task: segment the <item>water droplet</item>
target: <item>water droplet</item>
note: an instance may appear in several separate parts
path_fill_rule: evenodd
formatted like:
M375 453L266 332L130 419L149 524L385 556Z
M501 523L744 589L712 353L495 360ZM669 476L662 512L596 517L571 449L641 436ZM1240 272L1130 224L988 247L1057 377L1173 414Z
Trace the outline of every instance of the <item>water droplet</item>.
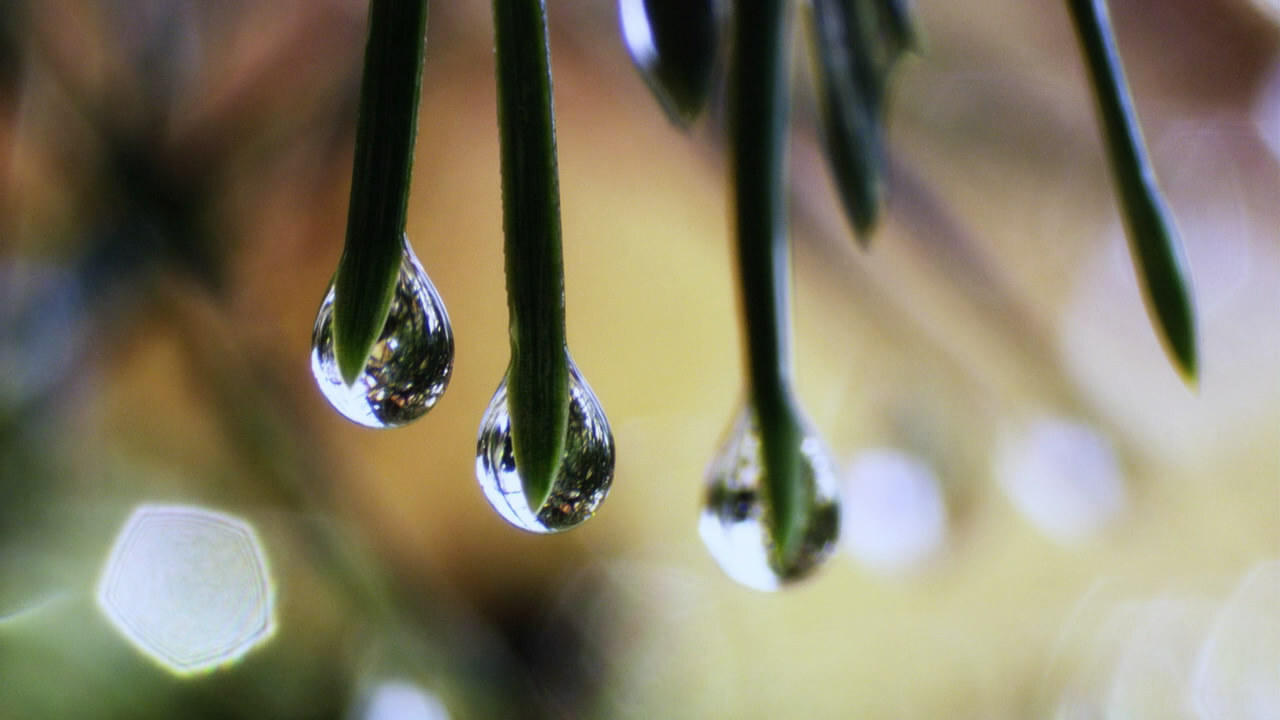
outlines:
M404 252L397 284L386 322L370 353L365 368L350 386L343 381L334 351L333 334L334 289L331 284L318 313L313 334L312 371L320 389L332 406L351 421L372 428L398 427L416 419L433 407L445 390L451 375L454 352L452 331L444 304L405 237Z
M829 455L815 431L805 423L801 447L801 480L813 486L815 500L801 547L790 562L785 564L776 552L765 519L765 507L761 496L764 480L761 440L753 411L746 407L737 417L726 442L708 470L706 500L699 522L699 533L705 545L724 572L737 582L758 590L771 591L806 576L832 553L838 538L840 515L835 471Z
M613 438L607 419L595 395L570 358L568 362L570 401L566 440L560 468L547 501L536 514L531 511L523 490L523 483L516 469L507 399L507 377L503 379L490 402L481 421L477 450L476 470L478 479L488 501L503 518L518 528L535 533L551 533L570 529L590 518L604 500L612 484L615 459Z
M720 0L619 0L619 16L623 39L636 66L673 122L685 127L693 122L705 106L711 93L720 37L722 10Z

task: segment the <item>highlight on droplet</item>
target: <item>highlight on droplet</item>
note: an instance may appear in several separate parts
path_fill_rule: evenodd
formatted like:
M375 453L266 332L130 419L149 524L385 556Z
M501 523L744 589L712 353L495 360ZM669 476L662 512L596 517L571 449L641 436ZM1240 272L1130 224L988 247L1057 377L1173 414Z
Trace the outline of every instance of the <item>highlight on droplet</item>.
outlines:
M450 715L444 704L434 695L415 683L398 679L383 682L373 687L366 695L358 710L350 716L352 720L449 720Z
M97 605L110 624L133 646L172 674L184 676L208 671L233 663L270 638L275 631L274 590L262 545L251 525L233 516L196 506L144 504L136 508L118 533L101 576L97 592Z
M1046 417L1034 421L1021 432L1006 434L999 443L994 464L995 478L1013 504L1028 521L1052 540L1068 545L1086 541L1114 521L1127 506L1127 495L1124 477L1110 444L1097 430L1088 425L1055 417Z
M918 569L941 551L947 539L947 511L938 480L930 466L912 455L892 448L862 450L854 459L844 474L843 497L843 544L847 551L862 565L876 572L898 574Z
M636 64L646 70L656 63L658 54L650 23L643 0L630 0L619 3L619 17L624 41Z

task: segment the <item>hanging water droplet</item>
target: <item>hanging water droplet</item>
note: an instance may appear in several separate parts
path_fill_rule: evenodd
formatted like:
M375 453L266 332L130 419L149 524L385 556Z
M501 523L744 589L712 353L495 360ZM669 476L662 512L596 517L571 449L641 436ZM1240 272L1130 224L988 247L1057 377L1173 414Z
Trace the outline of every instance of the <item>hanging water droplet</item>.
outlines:
M637 68L672 121L681 126L687 126L695 120L705 106L711 94L720 40L722 9L720 0L619 0L619 16L623 39Z
M350 386L343 381L335 354L333 328L335 287L331 284L318 313L313 334L311 362L313 374L321 391L333 407L353 422L372 428L398 427L415 420L433 407L445 390L451 374L454 351L452 331L442 300L406 239L398 280L385 324L367 359L365 367Z
M800 480L813 486L814 500L801 546L791 559L785 562L777 553L766 522L763 498L764 472L760 434L753 411L748 407L738 414L727 440L708 470L705 504L699 522L699 533L706 547L725 573L739 583L758 590L771 591L806 576L832 553L838 540L840 515L835 471L829 455L815 431L806 424L800 448L801 462Z
M615 458L613 438L607 419L596 397L573 363L569 358L569 411L565 446L559 471L547 500L536 514L529 507L515 463L507 398L507 377L500 384L482 418L477 447L476 473L487 500L504 519L523 530L536 533L551 533L569 529L589 519L603 501L612 484Z

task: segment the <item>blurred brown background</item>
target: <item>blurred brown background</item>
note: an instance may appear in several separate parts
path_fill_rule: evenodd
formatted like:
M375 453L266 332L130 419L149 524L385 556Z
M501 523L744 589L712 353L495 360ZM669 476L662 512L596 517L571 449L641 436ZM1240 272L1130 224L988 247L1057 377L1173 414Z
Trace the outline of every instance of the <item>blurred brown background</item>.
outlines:
M409 428L375 433L348 423L324 404L307 367L312 322L343 242L366 5L352 0L244 2L41 0L0 7L0 559L0 717L343 717L379 673L409 677L440 698L453 717L1275 718L1278 689L1254 680L1280 653L1280 434L1280 8L1271 0L1111 0L1116 32L1153 160L1185 239L1198 303L1203 370L1198 390L1184 386L1165 359L1137 293L1074 38L1062 3L916 2L924 49L900 68L891 98L889 210L869 253L856 250L825 171L803 53L798 52L791 164L797 378L807 410L842 464L870 448L892 448L925 465L946 509L943 535L911 564L886 569L844 549L812 581L770 596L733 585L709 558L695 532L704 471L740 400L741 377L723 162L715 113L686 135L669 125L627 59L611 2L550 2L571 349L610 417L619 452L615 488L595 520L568 534L537 538L508 527L486 504L474 478L475 424L507 365L507 346L491 28L487 2L436 3L431 12L408 234L448 307L458 345L453 381L441 404ZM113 536L133 505L146 501L185 502L241 515L261 533L278 594L276 637L237 665L196 679L170 680L114 637L92 608L92 588ZM918 514L909 497L881 507L846 507L846 521L909 528ZM1037 446L1036 428L1079 428Z

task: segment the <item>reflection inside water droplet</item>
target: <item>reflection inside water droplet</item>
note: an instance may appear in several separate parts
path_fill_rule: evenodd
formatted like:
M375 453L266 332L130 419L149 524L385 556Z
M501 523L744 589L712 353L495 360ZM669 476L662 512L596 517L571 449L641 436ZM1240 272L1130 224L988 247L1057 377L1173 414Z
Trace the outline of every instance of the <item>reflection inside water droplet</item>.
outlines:
M707 488L704 508L699 521L699 534L711 554L726 574L739 583L758 590L770 591L806 576L830 555L838 538L840 515L835 471L828 454L816 432L805 424L801 447L801 481L811 484L814 490L814 501L801 547L792 560L785 564L777 554L767 526L763 499L764 471L760 436L753 410L746 408L738 414L727 440L707 471Z
M477 477L488 501L503 518L517 527L534 533L550 533L572 528L591 517L607 495L612 483L615 457L613 439L607 419L595 395L570 358L569 363L569 387L570 401L566 440L560 468L547 501L536 514L531 511L523 490L523 483L516 469L507 396L507 377L500 384L482 418L478 441L476 467Z
M442 300L405 238L404 251L397 284L386 322L370 353L365 368L350 386L343 381L334 351L333 320L334 288L331 284L318 313L313 334L312 371L320 389L332 406L353 422L372 428L398 427L415 420L433 407L445 390L451 375L454 347L451 326Z

